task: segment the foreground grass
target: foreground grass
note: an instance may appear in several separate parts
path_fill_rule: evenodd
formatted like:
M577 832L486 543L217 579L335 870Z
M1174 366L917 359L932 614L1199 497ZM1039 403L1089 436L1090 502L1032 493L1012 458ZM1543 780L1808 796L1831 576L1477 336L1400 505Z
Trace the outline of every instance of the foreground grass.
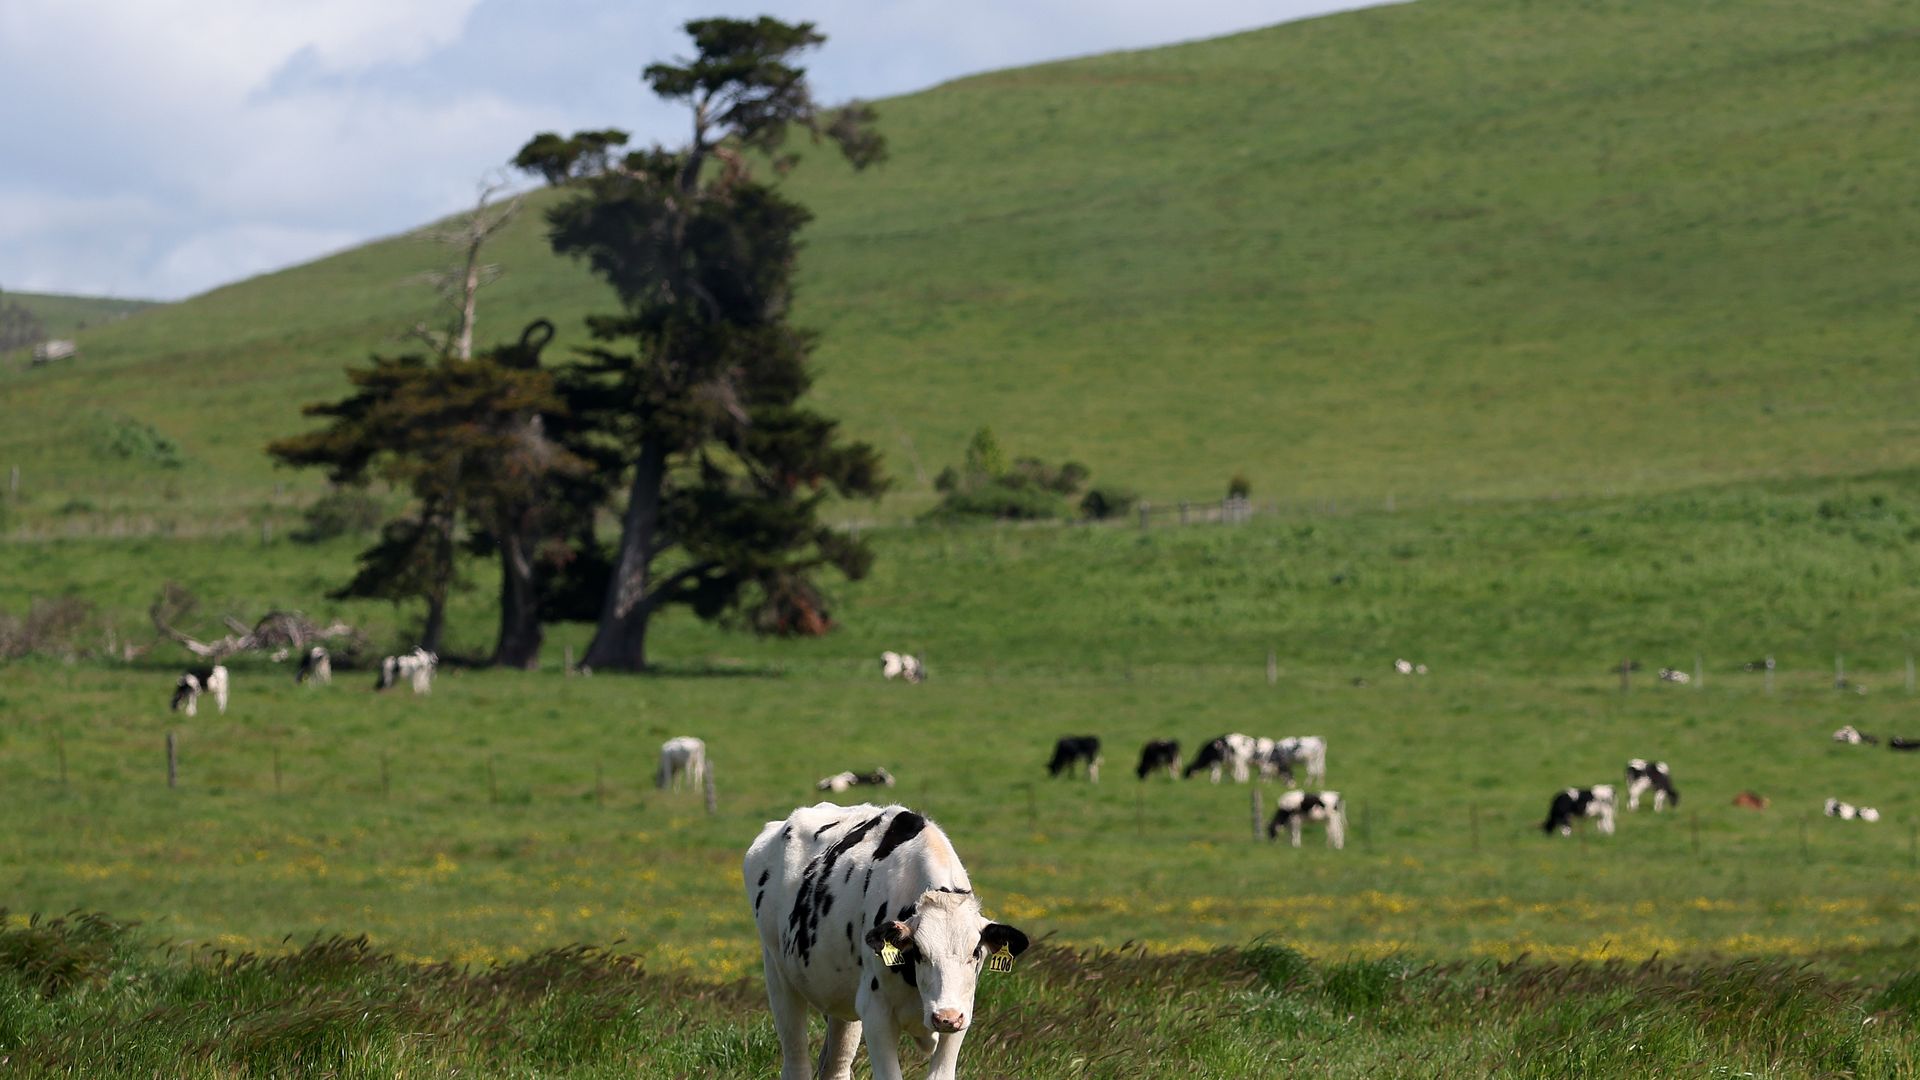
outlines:
M1920 973L1875 980L1839 979L1783 962L1550 964L1531 961L1428 964L1401 957L1316 962L1280 943L1156 955L1136 949L1078 950L1039 943L1011 976L986 975L963 1062L975 1077L1381 1076L1640 1077L1655 1075L1904 1076L1920 1067ZM0 1058L10 1075L223 1077L235 1075L421 1076L764 1077L778 1071L778 1050L757 978L719 980L653 972L629 955L576 945L543 951L520 961L473 966L406 963L369 947L364 938L329 938L270 954L153 948L148 939L100 915L74 915L0 930Z

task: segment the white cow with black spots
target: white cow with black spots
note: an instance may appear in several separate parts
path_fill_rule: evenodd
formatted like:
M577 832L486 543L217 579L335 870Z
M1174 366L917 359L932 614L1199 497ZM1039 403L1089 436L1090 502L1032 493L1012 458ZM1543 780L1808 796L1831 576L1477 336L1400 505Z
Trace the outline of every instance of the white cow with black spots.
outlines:
M1662 811L1669 803L1677 808L1680 798L1666 763L1635 758L1628 761L1626 768L1629 810L1636 812L1642 795L1651 790L1653 794L1653 809L1656 813Z
M1324 823L1328 847L1343 850L1346 827L1343 799L1337 791L1312 792L1295 790L1280 795L1276 800L1276 810L1268 825L1267 833L1270 840L1276 838L1283 829L1289 832L1292 847L1300 848L1303 825L1309 822Z
M215 698L218 710L223 715L227 709L229 686L228 669L222 665L216 664L210 667L190 669L179 676L170 704L171 710L184 711L187 716L197 716L197 700L202 693L211 693Z
M437 654L418 646L409 653L382 658L375 691L383 691L395 685L403 678L410 682L414 694L430 694L432 678L437 668Z
M746 854L742 872L761 940L766 986L781 1047L783 1080L848 1080L859 1043L864 1034L873 1080L903 1080L898 1041L904 1032L931 1056L928 1080L955 1080L962 1039L973 1026L976 982L986 958L1002 950L1017 956L1028 946L1022 931L986 919L960 859L943 831L921 815L902 806L840 806L823 802L766 825ZM808 1055L808 1017L816 1010L827 1017L825 1044L815 1069ZM882 947L897 951L895 967L883 960Z

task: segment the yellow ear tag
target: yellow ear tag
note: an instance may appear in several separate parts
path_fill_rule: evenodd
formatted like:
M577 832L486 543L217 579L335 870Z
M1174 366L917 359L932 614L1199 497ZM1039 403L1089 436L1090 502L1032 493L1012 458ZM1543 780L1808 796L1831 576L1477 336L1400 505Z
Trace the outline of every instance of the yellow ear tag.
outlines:
M1006 946L1002 946L999 950L989 956L986 965L988 971L1000 973L1010 973L1013 969L1014 957Z
M900 950L890 943L882 942L879 951L879 956L885 966L891 968L902 966L905 962L905 956Z

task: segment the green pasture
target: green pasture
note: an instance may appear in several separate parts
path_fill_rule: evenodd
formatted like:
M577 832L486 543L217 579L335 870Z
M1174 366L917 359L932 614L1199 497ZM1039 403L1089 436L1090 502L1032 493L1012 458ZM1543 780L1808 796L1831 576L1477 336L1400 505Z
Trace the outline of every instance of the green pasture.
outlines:
M323 689L295 687L289 665L237 660L231 712L187 719L164 710L183 652L163 643L130 663L33 658L0 670L0 886L14 911L108 910L172 941L257 949L317 934L361 933L408 959L507 961L567 942L621 943L651 964L724 978L744 975L755 956L737 864L759 825L813 799L816 778L885 764L901 781L887 796L928 811L949 829L994 912L1065 945L1198 949L1272 937L1319 959L1397 955L1585 960L1714 955L1806 957L1846 969L1881 970L1920 920L1920 793L1910 755L1831 743L1835 727L1920 738L1905 672L1916 575L1913 479L1890 475L1845 486L1728 488L1669 496L1260 517L1241 525L881 530L875 576L837 590L838 632L812 642L760 640L676 617L657 630L661 675L565 677L558 659L588 628L555 626L542 673L447 669L430 697L374 693L364 666ZM177 540L11 543L0 610L18 611L60 581L131 642L157 582L176 578L203 598L195 632L278 605L363 621L383 649L405 639L399 612L317 599L349 566L352 546ZM1178 737L1187 748L1225 730L1328 737L1330 780L1354 808L1347 851L1253 841L1249 786L1134 781L1131 756L1146 738ZM1556 788L1615 780L1633 755L1669 761L1685 799L1678 813L1625 815L1616 838L1547 839L1537 827ZM651 788L655 748L679 733L705 737L718 773L719 809ZM1055 736L1098 733L1109 747L1102 783L1047 780L1041 767ZM485 649L489 564L456 617L458 648ZM880 681L875 656L889 646L923 654L933 677L920 687ZM1818 815L1830 795L1881 809L1880 824L1842 823ZM1686 687L1654 681L1654 667L1697 668L1702 679ZM180 787L166 788L164 737L178 739ZM1774 800L1762 814L1729 805L1742 789ZM1399 655L1431 665L1424 678L1392 674ZM1616 666L1623 656L1643 664L1623 694ZM1833 688L1835 653L1862 692ZM1772 684L1742 662L1776 655Z
M1541 5L1512 0L1440 0L1368 10L1209 41L986 74L879 104L893 158L862 176L817 160L795 174L794 193L817 212L801 265L800 320L821 330L819 405L882 450L899 487L882 508L847 507L845 516L900 520L930 503L930 479L987 423L1010 453L1074 459L1159 501L1214 498L1242 471L1260 500L1586 495L1671 491L1733 480L1853 475L1915 466L1912 328L1916 77L1920 56L1907 7L1892 0ZM343 369L437 314L423 275L449 259L429 241L403 236L214 291L83 335L84 361L54 370L0 365L0 467L21 466L23 495L7 527L32 533L247 532L276 498L308 499L320 478L274 471L260 448L303 427L299 406L344 393ZM540 315L561 327L550 361L584 340L581 315L610 308L612 295L578 266L553 259L541 237L542 194L487 254L506 274L481 296L480 338L498 341ZM137 453L143 427L178 445L178 459ZM532 133L502 132L502 161Z

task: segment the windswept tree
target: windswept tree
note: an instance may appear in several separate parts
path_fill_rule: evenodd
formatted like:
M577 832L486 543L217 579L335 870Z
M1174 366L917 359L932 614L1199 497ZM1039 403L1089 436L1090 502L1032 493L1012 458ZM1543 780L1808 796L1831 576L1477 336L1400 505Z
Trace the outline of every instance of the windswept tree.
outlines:
M872 557L862 542L819 521L820 504L831 495L873 498L885 487L874 449L842 437L835 422L803 406L813 336L789 322L799 232L811 215L753 172L758 163L783 176L798 160L786 150L789 133L799 127L861 169L883 158L885 147L865 106L826 110L816 106L795 56L825 40L809 25L763 19L706 19L686 24L696 55L646 68L642 78L656 93L691 109L692 141L684 147L643 149L571 183L577 194L548 213L554 250L586 261L623 301L621 314L589 318L597 344L568 376L574 424L618 446L631 472L619 543L587 663L601 669L644 670L649 619L669 604L686 604L706 619L739 612L756 631L819 634L831 623L817 574L830 567L853 579L864 575ZM541 154L542 135L520 155L550 179L579 171Z
M378 542L361 554L357 576L334 595L427 603L421 645L441 652L447 602L459 581L457 555L464 543L497 550L502 562L502 620L493 662L526 668L534 663L541 641L533 554L543 537L560 528L568 506L551 498L552 486L586 474L588 464L545 434L549 418L565 414L552 374L538 367L538 353L553 328L543 321L530 326L517 345L504 346L474 360L422 356L374 357L368 366L347 370L356 392L341 401L307 406L304 414L329 419L325 428L271 443L268 453L287 465L324 468L335 484L363 484L381 478L410 492L414 502L407 514L385 526Z

